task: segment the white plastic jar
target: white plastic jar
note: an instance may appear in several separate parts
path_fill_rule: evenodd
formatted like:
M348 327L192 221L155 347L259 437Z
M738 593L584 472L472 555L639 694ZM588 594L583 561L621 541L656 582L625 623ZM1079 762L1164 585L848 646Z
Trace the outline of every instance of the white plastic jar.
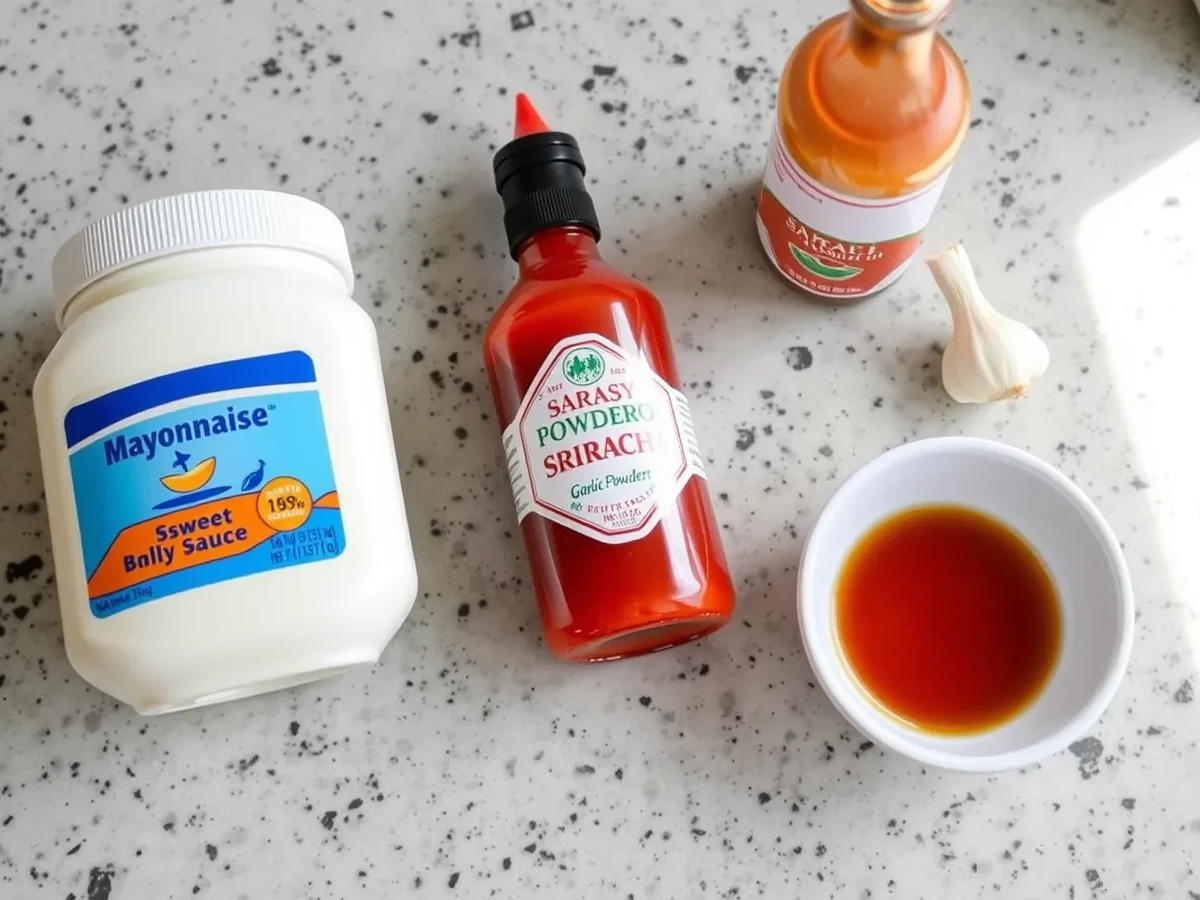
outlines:
M179 195L136 205L87 226L60 249L52 269L61 337L36 377L34 401L66 649L72 666L90 683L148 715L183 709L296 685L376 661L416 599L416 573L398 473L375 327L351 296L354 280L344 230L336 215L310 200L276 192L229 190Z

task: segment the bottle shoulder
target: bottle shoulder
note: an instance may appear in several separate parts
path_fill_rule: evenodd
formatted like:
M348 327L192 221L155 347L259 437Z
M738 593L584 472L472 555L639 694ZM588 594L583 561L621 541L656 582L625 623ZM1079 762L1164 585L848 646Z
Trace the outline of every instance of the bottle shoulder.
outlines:
M608 320L618 309L633 318L662 317L661 303L647 286L602 260L594 259L584 265L566 267L548 266L525 275L518 280L495 313L488 328L488 343L502 339L530 325L542 332L548 328L561 329L564 335L582 330L596 330L597 320Z
M826 186L852 196L868 198L893 197L920 190L941 175L952 162L969 127L969 89L964 67L949 42L934 31L920 37L921 45L904 50L882 49L868 56L850 46L845 16L824 22L799 43L785 65L778 94L777 125L783 147L808 174Z

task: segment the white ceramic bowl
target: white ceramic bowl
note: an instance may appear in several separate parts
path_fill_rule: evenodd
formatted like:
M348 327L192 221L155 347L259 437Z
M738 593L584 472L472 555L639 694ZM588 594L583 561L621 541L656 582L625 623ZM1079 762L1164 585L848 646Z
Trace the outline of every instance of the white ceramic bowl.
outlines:
M991 772L1029 765L1063 749L1088 731L1113 698L1129 659L1133 632L1133 595L1127 567L1115 536L1092 502L1062 473L1030 454L993 441L956 437L926 440L897 447L859 469L840 487L818 518L806 544L799 572L798 611L806 653L821 685L840 712L864 734L879 744L925 764L962 771ZM836 633L833 592L844 561L863 534L882 519L912 506L949 503L975 508L1009 525L1036 550L1056 585L1063 612L1063 646L1055 670L1040 696L1013 720L989 731L964 737L928 734L887 714L869 699L844 661Z

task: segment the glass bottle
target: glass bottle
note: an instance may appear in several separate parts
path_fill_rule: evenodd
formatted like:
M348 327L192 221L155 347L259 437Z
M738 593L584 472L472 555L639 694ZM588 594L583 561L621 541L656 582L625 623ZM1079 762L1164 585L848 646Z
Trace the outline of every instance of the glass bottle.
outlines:
M548 647L564 660L592 662L629 657L685 643L716 631L733 615L735 599L687 402L682 392L662 305L648 288L605 262L599 252L600 223L584 182L584 161L577 141L569 134L550 130L524 95L518 95L515 137L494 158L495 184L503 199L510 252L519 265L518 281L493 317L485 336L484 357L500 422L516 507Z
M780 82L777 112L757 214L758 231L769 259L788 281L817 299L835 304L860 299L893 284L913 258L969 125L969 90L963 65L947 41L935 31L951 0L850 0L850 11L823 22L798 44L786 64Z

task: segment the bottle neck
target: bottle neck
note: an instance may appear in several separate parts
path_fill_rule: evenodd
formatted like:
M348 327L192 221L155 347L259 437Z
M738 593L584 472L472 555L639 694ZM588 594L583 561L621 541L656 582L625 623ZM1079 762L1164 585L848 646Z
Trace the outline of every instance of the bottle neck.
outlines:
M104 276L77 293L62 310L60 326L63 331L83 313L127 292L148 287L166 285L176 281L223 273L286 268L292 275L323 280L342 295L350 293L345 279L336 266L322 258L304 251L283 248L242 246L204 249L163 256L123 268Z
M548 228L538 232L528 239L518 252L517 262L522 276L534 275L550 266L573 265L581 267L588 262L599 258L597 243L592 231L574 226Z
M898 64L911 73L927 71L931 64L937 25L945 15L948 2L923 2L905 3L900 0L852 0L846 23L847 43L851 51L862 65L873 68L881 65Z

